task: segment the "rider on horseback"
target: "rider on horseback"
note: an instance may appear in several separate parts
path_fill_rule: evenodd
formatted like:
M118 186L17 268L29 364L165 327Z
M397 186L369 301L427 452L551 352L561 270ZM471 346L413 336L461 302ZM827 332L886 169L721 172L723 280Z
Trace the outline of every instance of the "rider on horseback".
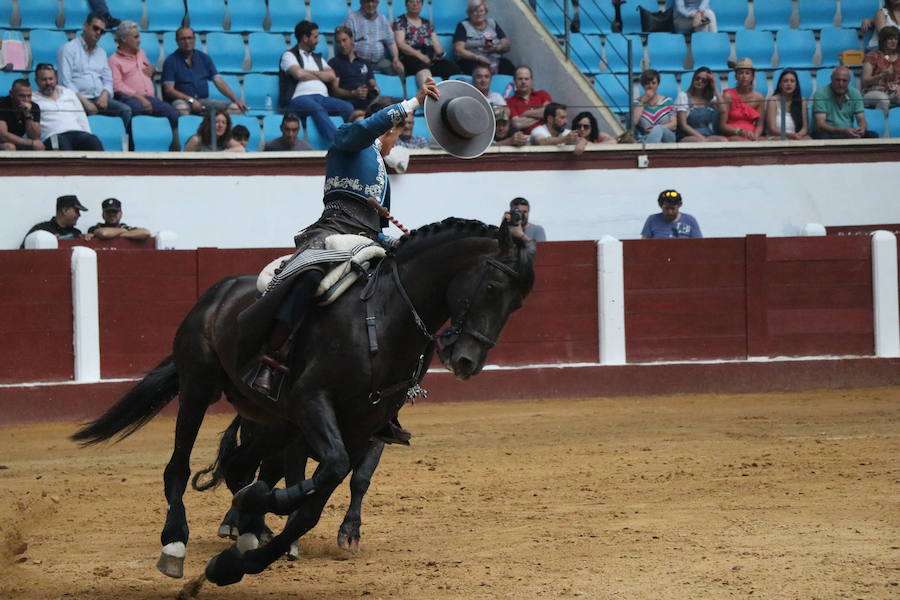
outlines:
M344 124L336 132L333 144L327 153L323 201L325 205L321 218L294 237L296 249L294 259L304 250L320 250L325 248L325 238L335 234L359 234L384 243L390 240L380 230L389 223L369 203L373 198L385 209L390 209L390 186L383 158L391 151L402 131L406 116L425 104L426 96L438 100L439 94L435 82L429 78L423 84L414 98L386 106L376 100L370 107L370 116L357 122ZM278 298L272 300L278 304L257 373L251 384L253 388L272 398L275 371L288 372L285 365L291 346L291 337L300 325L324 274L319 264L301 269L295 276L284 279L278 286ZM411 434L401 427L395 416L375 437L390 443L408 443Z

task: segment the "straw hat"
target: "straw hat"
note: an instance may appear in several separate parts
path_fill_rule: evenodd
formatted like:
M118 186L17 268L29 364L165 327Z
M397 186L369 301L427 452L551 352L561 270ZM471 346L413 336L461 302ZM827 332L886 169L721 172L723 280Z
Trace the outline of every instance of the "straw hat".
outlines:
M495 132L495 120L493 108L482 93L470 84L459 80L444 80L437 85L441 97L436 101L429 97L425 102L425 115L427 124L432 137L441 147L453 156L466 159L479 157L492 143Z
M738 60L734 65L733 70L748 69L756 71L751 59L746 57Z

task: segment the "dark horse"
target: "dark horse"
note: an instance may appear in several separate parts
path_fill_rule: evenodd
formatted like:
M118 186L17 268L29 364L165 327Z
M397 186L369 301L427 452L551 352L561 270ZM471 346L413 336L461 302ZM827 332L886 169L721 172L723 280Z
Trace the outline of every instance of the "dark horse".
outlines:
M461 380L478 374L508 317L530 292L535 278L530 253L503 228L490 227L478 221L450 219L412 231L381 263L360 294L358 285L301 326L289 362L291 382L286 399L276 403L262 397L241 380L249 349L240 347L237 317L257 296L254 276L227 277L207 290L180 325L173 342L173 352L103 415L71 436L84 445L129 435L145 424L178 394L180 398L173 453L164 473L165 496L169 507L161 537L163 552L158 565L165 574L180 577L189 533L183 498L190 475L189 457L207 408L224 393L243 418L264 425L268 434L257 438L255 464L292 444L319 463L312 477L274 490L261 480L235 493L231 505L245 515L291 514L283 530L266 545L242 552L234 545L209 560L205 577L219 585L235 583L246 574L261 572L288 549L295 540L315 526L332 492L365 456L372 436L401 406L420 369L423 355L439 327L449 318L452 324L442 336L441 361Z

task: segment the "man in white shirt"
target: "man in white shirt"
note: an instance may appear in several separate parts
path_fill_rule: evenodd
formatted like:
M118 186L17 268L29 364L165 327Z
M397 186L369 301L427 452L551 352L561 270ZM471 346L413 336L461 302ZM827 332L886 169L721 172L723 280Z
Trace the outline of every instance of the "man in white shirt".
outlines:
M36 67L35 78L38 90L33 93L33 101L41 108L41 140L48 149L61 150L89 150L100 151L104 149L100 140L92 134L87 117L81 102L75 92L57 84L57 76L55 68L48 63L41 63Z
M551 102L544 107L544 123L533 129L531 133L531 143L538 145L575 145L582 139L574 132L567 128L567 110L565 106L555 102Z
M492 83L492 73L490 69L487 65L477 65L472 72L472 83L475 88L482 92L492 106L506 106L507 104L502 95L495 91L489 90Z
M346 121L354 107L347 101L329 96L329 87L335 83L335 73L328 64L324 62L321 55L314 52L319 40L319 30L315 23L305 20L298 23L294 29L298 44L283 54L280 62L281 80L296 84L284 111L296 114L302 118L310 116L319 133L329 145L333 139L336 128L328 115L339 115Z
M106 31L106 20L98 14L91 13L85 21L81 35L61 46L57 53L58 75L60 85L76 93L87 114L100 114L120 117L128 130L133 113L128 105L113 98L113 80L106 52L97 44Z

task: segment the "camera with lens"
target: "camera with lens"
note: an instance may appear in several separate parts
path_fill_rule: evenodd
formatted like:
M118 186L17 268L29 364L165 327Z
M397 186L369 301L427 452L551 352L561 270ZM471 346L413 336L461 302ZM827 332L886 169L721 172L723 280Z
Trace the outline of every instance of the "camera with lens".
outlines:
M517 226L522 225L525 218L525 214L522 210L517 208L514 208L509 211L509 226Z

